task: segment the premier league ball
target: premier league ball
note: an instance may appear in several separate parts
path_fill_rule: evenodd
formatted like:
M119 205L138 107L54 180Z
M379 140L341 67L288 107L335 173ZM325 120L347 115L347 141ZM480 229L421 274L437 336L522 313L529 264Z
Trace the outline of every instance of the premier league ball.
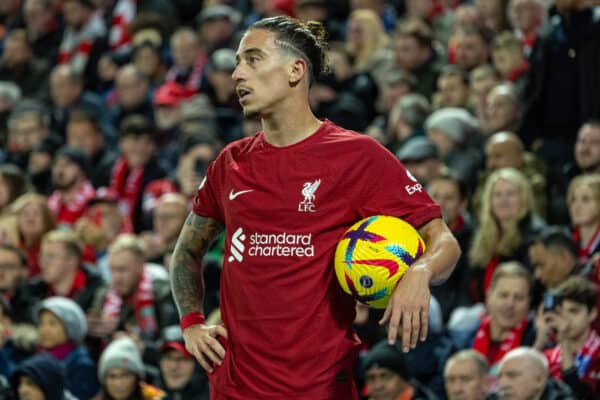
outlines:
M344 291L352 296L355 300L374 308L385 308L395 287L405 272L425 251L425 243L415 228L406 222L398 218L387 216L372 216L359 221L346 231L337 245L334 263L337 278Z

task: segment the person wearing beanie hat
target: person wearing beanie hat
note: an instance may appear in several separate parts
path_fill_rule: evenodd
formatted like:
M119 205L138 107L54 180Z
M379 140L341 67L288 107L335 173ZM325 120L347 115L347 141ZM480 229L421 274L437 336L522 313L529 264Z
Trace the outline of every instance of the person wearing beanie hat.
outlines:
M145 400L154 400L163 399L165 395L163 391L155 387L144 382L145 372L145 368L138 348L133 340L125 335L112 341L105 349L100 359L98 371L98 377L102 385L102 391L97 400L113 399L118 400L134 399Z
M56 218L58 224L70 227L85 213L88 201L95 196L95 190L87 177L88 164L89 162L87 157L83 151L77 148L68 146L64 146L58 150L54 160L54 164L52 170L52 182L54 190L49 198L48 203Z
M86 336L87 326L85 314L78 304L69 298L56 296L48 298L42 301L37 312L37 322L40 341L40 351L50 355L62 364L66 372L65 387L78 398L85 399L91 398L98 392L99 386L96 376L96 367L85 347L80 344Z
M17 399L30 400L65 400L71 397L66 394L65 380L66 374L64 367L56 360L52 357L46 354L38 354L24 361L11 377L11 385L15 393Z
M408 364L408 358L397 346L388 344L387 340L382 340L373 347L364 358L363 363L363 369L365 376L366 391L369 399L376 400L402 400L417 399L432 400L436 397L417 381L412 378Z

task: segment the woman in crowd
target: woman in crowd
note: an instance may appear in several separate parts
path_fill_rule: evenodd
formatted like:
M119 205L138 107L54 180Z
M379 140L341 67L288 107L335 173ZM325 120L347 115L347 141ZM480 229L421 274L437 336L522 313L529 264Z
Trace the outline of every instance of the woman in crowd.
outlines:
M500 262L512 260L518 261L528 266L527 251L527 244L529 239L533 237L545 226L545 222L533 213L533 194L529 183L521 172L512 168L503 168L492 173L486 181L483 194L482 206L478 221L479 226L473 239L469 253L470 268L469 291L472 302L482 301L483 295L488 288L494 271Z

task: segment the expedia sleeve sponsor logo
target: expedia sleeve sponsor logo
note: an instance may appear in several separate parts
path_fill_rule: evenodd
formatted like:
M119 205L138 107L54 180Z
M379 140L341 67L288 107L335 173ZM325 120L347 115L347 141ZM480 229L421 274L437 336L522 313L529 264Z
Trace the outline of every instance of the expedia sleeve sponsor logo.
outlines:
M244 232L241 226L232 235L231 241L229 262L237 261L242 262L245 256L254 257L314 257L314 245L312 242L312 234L308 234L270 233L253 233L247 236Z

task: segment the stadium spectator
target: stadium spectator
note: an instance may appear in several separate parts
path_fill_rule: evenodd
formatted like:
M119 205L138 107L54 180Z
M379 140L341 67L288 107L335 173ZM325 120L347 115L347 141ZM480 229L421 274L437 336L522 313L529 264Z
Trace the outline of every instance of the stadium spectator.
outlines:
M107 142L102 131L99 120L95 114L84 110L75 110L70 114L66 129L66 143L68 146L78 148L83 151L89 161L88 166L87 175L94 188L108 186L110 182L110 176L112 168L118 157L117 153Z
M7 243L0 244L0 300L6 308L3 317L7 317L16 322L21 322L27 319L27 315L28 310L16 301L21 297L16 293L21 290L28 276L27 259L26 254L15 246Z
M493 66L489 64L484 64L472 70L469 75L469 106L473 111L479 122L482 133L486 133L487 119L487 103L488 95L495 86L501 82L499 74Z
M469 97L469 88L468 75L458 67L451 65L442 68L437 81L437 88L435 104L438 108L452 107L459 108L467 108Z
M574 155L577 169L583 173L596 173L600 172L600 120L590 120L582 125L578 132Z
M506 13L507 2L500 0L476 0L475 5L479 10L483 18L482 25L493 33L499 33L510 28L509 22Z
M144 365L142 361L140 353L134 341L126 337L122 337L111 342L105 349L100 359L98 371L98 375L101 385L101 393L93 399L98 400L125 399L133 398L143 400L159 400L164 399L165 393L156 387L149 384L144 381L145 373Z
M38 354L24 361L11 377L11 385L15 394L17 399L50 400L76 400L76 398L66 390L66 372L63 366L56 360L48 354Z
M21 100L13 109L9 116L7 121L8 133L6 142L7 156L6 162L10 162L15 164L22 168L26 168L28 163L29 152L39 143L50 134L49 126L50 120L47 110L43 103L30 100Z
M46 137L34 147L29 153L27 168L27 172L33 191L48 197L53 192L52 177L52 165L55 154L62 145L62 140L54 134Z
M65 388L77 398L88 399L94 396L99 390L96 367L87 350L82 344L87 332L87 326L85 316L79 305L69 298L61 297L50 297L41 302L36 317L37 327L40 340L41 351L49 354L59 361L64 366L66 374Z
M196 32L189 28L180 28L171 36L170 45L174 62L171 68L169 69L165 78L167 82L172 81L182 84L190 94L194 94L198 92L202 83L202 78L205 66L208 61L208 55L206 51L200 44Z
M401 146L413 137L424 135L424 124L431 111L431 107L428 100L422 94L412 93L404 96L391 108L389 115L389 121L387 125L389 141L388 148L395 152L399 150Z
M488 389L488 373L489 365L487 360L483 355L473 350L469 349L457 352L447 360L444 371L444 377L447 396L448 400L485 400Z
M418 136L408 140L400 149L396 154L396 156L419 182L424 185L428 185L430 181L445 172L447 168L441 160L437 148L433 142L427 138Z
M456 65L466 71L470 71L479 66L488 62L490 55L489 35L485 28L469 25L465 26L461 26L455 34L456 48Z
M201 11L196 20L200 39L207 52L211 54L218 49L228 48L232 49L237 48L237 43L239 39L236 34L236 29L241 20L241 15L232 7L226 4L216 4L214 5L208 5Z
M368 352L363 361L363 368L365 372L365 390L369 399L416 399L432 400L436 398L427 388L417 381L411 378L411 370L407 363L406 355L394 345L390 345L385 340L378 343Z
M27 187L27 178L23 171L17 166L9 164L0 165L0 219L3 214L10 214L9 208L16 198L24 194Z
M330 11L329 6L325 0L296 0L294 4L294 13L295 17L304 22L311 21L317 21L322 23L325 27L328 34L328 38L330 42L338 42L343 40L345 35L344 26L334 17Z
M112 125L122 130L122 124L127 117L133 115L141 115L153 122L154 116L150 92L148 77L142 74L138 68L132 64L128 64L121 67L116 77L115 85L117 100L111 111L112 115Z
M167 70L161 53L160 42L147 39L141 43L134 46L131 57L132 64L139 70L139 72L147 78L151 87L155 88L159 86L163 83Z
M510 0L508 6L508 16L515 33L522 41L525 55L529 57L537 41L538 35L540 30L544 24L547 17L546 12L546 8L547 4L541 0Z
M14 29L19 28L23 22L21 8L22 4L22 0L5 0L0 5L0 29L4 32L9 32Z
M77 148L65 146L58 151L54 159L52 169L52 182L54 190L48 200L48 204L52 211L59 226L66 227L72 227L85 212L89 201L95 196L95 190L87 177L87 172L89 168L89 161L86 154L81 150Z
M500 83L493 88L489 93L486 100L485 123L482 127L482 132L485 136L489 136L495 133L506 130L516 132L520 124L522 108L518 94L514 85L510 83Z
M483 192L482 204L479 219L479 227L474 236L469 254L471 275L469 288L471 299L477 301L482 298L481 294L487 291L496 268L501 261L517 260L528 266L527 251L527 244L531 238L537 236L538 232L545 226L545 222L534 214L533 196L531 186L523 174L514 168L501 168L490 175L486 182Z
M62 39L63 31L63 27L59 22L56 11L50 0L25 0L23 6L25 25L28 39L31 45L32 51L35 56L43 60L47 60L50 65L54 65L58 59L59 47Z
M507 31L499 34L495 37L492 48L492 59L494 65L504 80L509 81L514 83L519 94L523 93L526 85L528 77L527 73L530 67L523 50L523 43L512 33Z
M577 177L571 181L567 194L567 201L571 218L571 224L573 228L573 237L579 250L579 262L583 265L588 264L598 272L600 244L600 175L596 174L582 175Z

